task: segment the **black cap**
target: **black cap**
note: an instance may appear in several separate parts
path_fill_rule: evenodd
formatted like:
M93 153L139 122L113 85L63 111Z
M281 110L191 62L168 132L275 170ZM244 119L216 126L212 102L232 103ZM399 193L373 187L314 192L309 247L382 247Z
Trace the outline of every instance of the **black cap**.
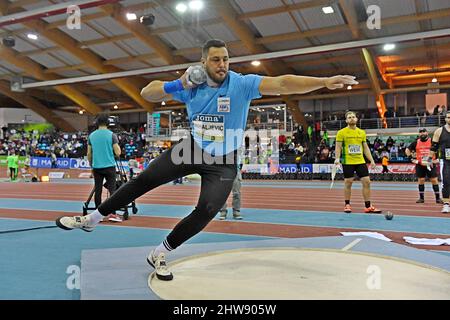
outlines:
M95 123L97 126L102 125L108 125L109 123L109 115L107 114L100 114L96 116Z
M427 129L425 128L420 128L419 130L419 134L421 132L427 132Z

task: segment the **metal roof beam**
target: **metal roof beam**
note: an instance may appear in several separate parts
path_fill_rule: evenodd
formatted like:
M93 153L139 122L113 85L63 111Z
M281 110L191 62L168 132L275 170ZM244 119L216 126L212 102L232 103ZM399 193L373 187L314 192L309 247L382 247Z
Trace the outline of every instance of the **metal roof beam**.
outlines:
M303 55L340 50L369 47L390 42L399 42L410 41L425 38L447 37L450 33L450 28L431 31L378 38L340 43L335 44L296 49L278 51L274 52L249 55L231 58L229 63L238 63L249 62L255 60L271 60L279 58ZM22 88L28 88L46 86L65 83L71 83L102 80L141 75L168 72L187 69L192 63L187 64L183 64L167 66L147 68L143 69L110 73L90 76L70 78L63 81L49 81L24 84Z
M24 106L33 111L45 119L45 120L54 125L58 128L64 131L72 132L76 131L73 126L63 119L58 116L50 109L43 105L37 100L25 93L12 92L8 83L4 81L0 81L0 93L13 99Z
M347 21L347 23L351 31L353 39L358 39L360 38L360 34L359 25L357 14L355 8L355 0L339 0L339 4L342 10Z

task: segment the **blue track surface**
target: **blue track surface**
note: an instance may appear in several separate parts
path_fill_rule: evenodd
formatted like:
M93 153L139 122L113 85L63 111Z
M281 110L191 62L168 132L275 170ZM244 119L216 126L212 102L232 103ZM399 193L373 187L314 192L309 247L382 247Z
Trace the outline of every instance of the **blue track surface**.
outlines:
M53 226L53 222L32 220L0 219L0 299L79 299L79 290L69 290L66 285L71 274L65 273L70 266L79 266L81 251L85 249L95 249L152 246L159 244L170 230L129 227L99 226L92 234L77 230L68 232L55 228L13 233L1 233L3 231L44 226ZM252 222L261 224L268 223L305 226L347 228L450 235L450 219L437 217L397 216L391 221L386 221L382 215L348 214L337 212L243 208L242 213L245 219L242 223ZM0 198L0 208L24 210L74 212L81 213L82 205L79 201ZM144 204L138 202L139 216L181 218L192 212L193 206ZM203 243L271 239L264 237L202 232L187 243ZM273 182L244 182L246 186L284 188L310 188L325 189L329 188L329 182L294 182L284 181L279 183ZM385 184L378 186L384 190L416 190L417 186L413 184ZM438 252L449 257L450 252ZM342 185L338 182L335 187L341 189ZM440 248L430 247L430 250ZM354 183L357 188L359 183ZM374 190L378 187L375 183Z
M15 233L0 234L0 295L0 299L79 299L79 290L68 290L66 283L71 275L66 273L67 269L71 266L79 266L81 257L81 251L85 249L93 249L148 246L158 245L168 234L168 230L126 227L98 226L94 232L88 233L79 230L67 231L56 229L46 229ZM249 240L268 239L270 238L264 237L202 232L187 242L188 243L224 242ZM7 219L0 219L1 230L6 230L54 225L51 222Z
M351 214L347 214L340 212L316 211L289 210L271 209L261 209L243 208L242 213L245 217L245 222L273 223L308 226L383 230L388 231L393 231L442 234L450 234L450 219L446 218L432 217L404 216L395 216L393 220L389 221L384 219L383 215ZM81 212L81 205L79 201L12 199L0 199L0 208L52 211ZM161 217L183 218L193 210L193 206L169 205L143 204L138 204L139 211L139 215Z

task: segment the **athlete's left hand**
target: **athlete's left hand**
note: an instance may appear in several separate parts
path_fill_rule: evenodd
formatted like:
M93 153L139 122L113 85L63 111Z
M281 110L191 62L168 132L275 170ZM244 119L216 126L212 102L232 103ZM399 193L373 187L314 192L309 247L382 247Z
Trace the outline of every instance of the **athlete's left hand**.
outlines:
M371 168L372 170L376 169L376 164L373 160L371 163Z
M325 80L325 85L328 89L333 90L337 89L344 88L345 85L356 85L360 83L354 79L356 79L356 77L355 76L345 75L339 75L331 77L330 77Z

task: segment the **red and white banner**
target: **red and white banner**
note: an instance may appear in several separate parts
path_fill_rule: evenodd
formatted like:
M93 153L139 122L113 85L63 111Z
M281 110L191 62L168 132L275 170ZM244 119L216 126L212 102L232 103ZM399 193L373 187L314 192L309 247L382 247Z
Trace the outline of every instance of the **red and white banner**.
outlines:
M387 166L390 173L405 174L414 174L415 172L415 164L400 163L398 164L390 164ZM382 173L383 169L382 165L377 165L375 169L370 169L370 166L369 169L370 173Z

